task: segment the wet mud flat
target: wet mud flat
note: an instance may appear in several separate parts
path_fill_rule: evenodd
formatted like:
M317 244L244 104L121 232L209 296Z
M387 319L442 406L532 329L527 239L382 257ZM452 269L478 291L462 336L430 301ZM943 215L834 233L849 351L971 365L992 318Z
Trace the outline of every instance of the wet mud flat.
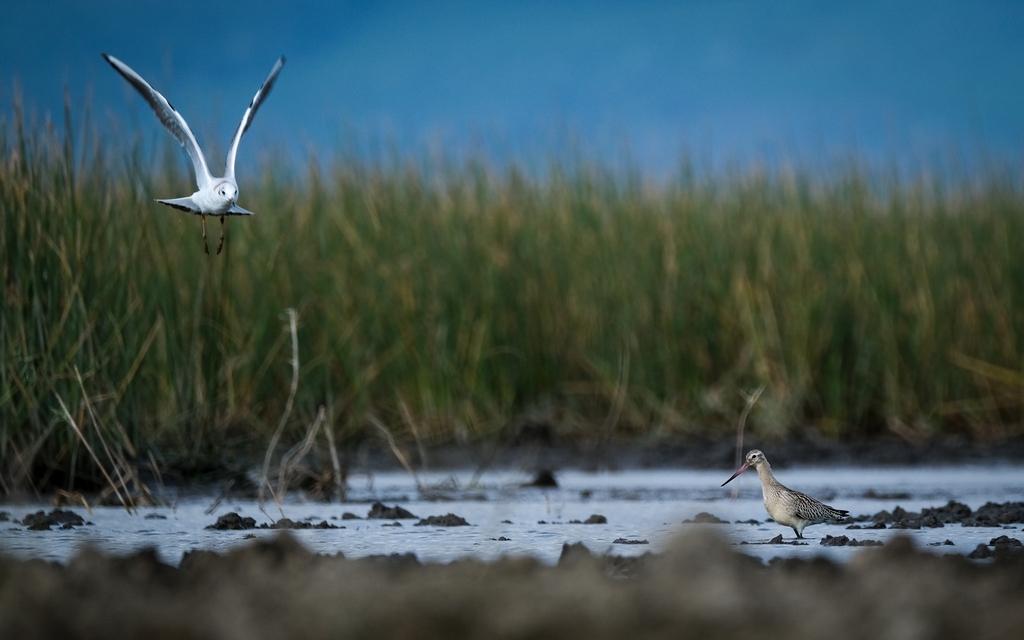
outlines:
M161 563L151 550L117 558L84 548L65 564L0 557L0 627L9 638L318 638L622 638L673 637L730 638L746 636L804 638L1019 638L1024 624L1024 556L1019 547L997 546L990 558L980 561L916 549L909 538L897 537L881 547L861 550L842 565L823 558L788 558L765 562L741 553L707 529L684 533L660 553L627 558L594 555L581 545L566 546L556 567L528 558L422 563L411 553L353 559L312 553L287 532L248 542L221 554L209 551L187 552L177 568Z

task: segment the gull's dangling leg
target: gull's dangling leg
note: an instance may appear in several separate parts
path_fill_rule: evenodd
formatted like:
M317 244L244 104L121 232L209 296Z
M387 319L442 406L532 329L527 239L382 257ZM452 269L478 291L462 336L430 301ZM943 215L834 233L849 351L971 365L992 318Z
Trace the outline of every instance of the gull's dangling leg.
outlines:
M220 215L221 225L221 231L218 245L216 254L217 252L218 256L221 252L224 242L225 237L224 232L224 227L226 215Z
M207 240L207 235L205 221L205 215L201 214L203 236L204 246L204 250L206 254L209 254L209 250Z

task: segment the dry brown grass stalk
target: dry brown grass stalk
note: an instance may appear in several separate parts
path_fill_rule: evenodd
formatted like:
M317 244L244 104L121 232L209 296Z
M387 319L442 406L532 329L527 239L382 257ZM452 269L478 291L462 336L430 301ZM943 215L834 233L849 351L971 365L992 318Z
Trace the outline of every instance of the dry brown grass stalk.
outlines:
M398 446L390 430L377 417L372 414L368 414L367 419L382 432L385 437L392 452L406 471L413 478L418 489L422 489L421 483L416 472L412 467L407 458Z
M331 423L328 421L323 428L328 443L328 447L334 474L333 478L338 498L342 503L345 500L346 492L345 480L342 474L337 453L337 449Z
M297 314L293 308L288 308L288 313L293 355L291 361L293 375L289 395L281 418L268 446L261 474L259 479L258 500L262 512L265 499L264 488L270 489L273 495L273 490L268 483L269 470L272 457L285 426L290 416L298 387L299 369L299 360L297 330ZM275 502L279 504L279 500L274 496Z
M319 431L326 421L325 408L321 405L316 418L310 426L303 440L283 456L279 465L278 476L278 489L276 499L280 500L286 495L290 478L304 457L308 454Z
M107 481L109 486L126 510L131 514L132 511L128 501L118 490L117 485L110 476L87 440L71 414L59 393L55 392L55 396L59 403L67 421L74 431L80 441L86 449L92 458L94 463Z
M745 406L737 425L737 433L734 468L739 468L743 459L743 449L744 441L745 423L750 412L760 397L766 387L762 385L751 394L741 391L745 401ZM739 487L737 485L733 487L733 497L735 498L738 494Z

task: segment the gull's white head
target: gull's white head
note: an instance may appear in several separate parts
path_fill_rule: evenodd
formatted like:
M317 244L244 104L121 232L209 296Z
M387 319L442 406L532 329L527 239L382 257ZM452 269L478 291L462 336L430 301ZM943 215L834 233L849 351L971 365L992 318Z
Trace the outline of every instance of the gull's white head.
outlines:
M215 192L218 197L230 202L233 204L236 202L238 194L237 186L231 182L226 180L218 183L215 188Z

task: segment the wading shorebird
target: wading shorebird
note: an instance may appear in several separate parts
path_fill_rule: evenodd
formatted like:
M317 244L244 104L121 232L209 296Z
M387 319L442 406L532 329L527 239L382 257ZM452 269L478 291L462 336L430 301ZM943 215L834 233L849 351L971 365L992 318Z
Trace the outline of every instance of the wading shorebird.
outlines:
M206 216L219 216L221 221L221 232L217 250L219 255L224 243L224 222L227 215L254 215L249 211L237 206L238 189L235 177L235 163L238 146L242 136L249 127L260 105L270 92L277 77L285 62L284 56L280 57L250 103L232 139L227 155L224 176L217 178L210 173L204 155L187 123L168 101L134 70L116 58L104 53L103 58L140 93L165 127L187 151L193 163L198 190L189 197L170 199L156 199L157 202L198 215L202 218L204 250L209 255L205 221Z
M764 506L769 515L778 523L792 528L798 538L803 538L802 531L806 526L847 518L848 511L836 509L800 492L789 489L776 480L772 473L771 467L763 453L755 448L746 455L745 462L721 487L727 484L750 468L756 469L762 486Z

